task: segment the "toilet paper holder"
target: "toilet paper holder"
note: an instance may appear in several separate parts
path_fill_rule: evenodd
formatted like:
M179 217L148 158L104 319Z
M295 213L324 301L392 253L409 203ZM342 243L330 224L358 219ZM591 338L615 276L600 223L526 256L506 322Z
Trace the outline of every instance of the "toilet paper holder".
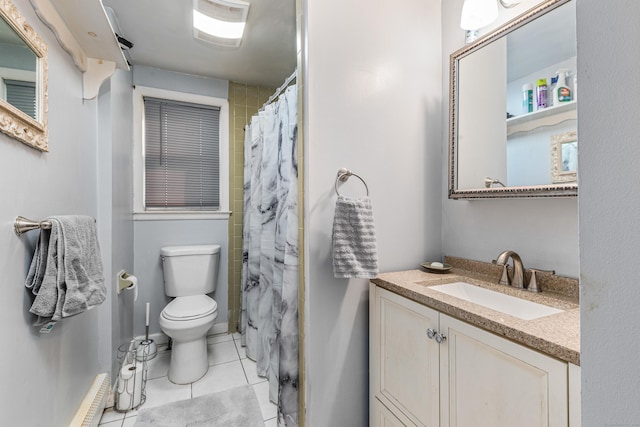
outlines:
M137 286L138 282L137 281L137 277L128 273L124 270L122 270L117 274L118 281L117 290L117 294L119 294L125 289L134 289L134 300L137 300L137 295L138 291Z
M116 412L124 412L137 409L146 402L146 384L148 371L147 360L147 351L148 347L143 347L143 352L138 351L142 342L133 339L130 343L126 343L119 346L117 358L119 363L119 372L115 389L114 402L114 408Z

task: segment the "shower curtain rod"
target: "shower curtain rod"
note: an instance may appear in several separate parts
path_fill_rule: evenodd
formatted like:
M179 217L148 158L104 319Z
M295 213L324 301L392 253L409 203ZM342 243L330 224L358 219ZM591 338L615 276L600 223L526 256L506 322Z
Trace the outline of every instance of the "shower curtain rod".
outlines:
M295 70L276 91L269 98L263 105L260 109L261 112L267 104L268 105L276 99L289 85L297 76L297 70Z

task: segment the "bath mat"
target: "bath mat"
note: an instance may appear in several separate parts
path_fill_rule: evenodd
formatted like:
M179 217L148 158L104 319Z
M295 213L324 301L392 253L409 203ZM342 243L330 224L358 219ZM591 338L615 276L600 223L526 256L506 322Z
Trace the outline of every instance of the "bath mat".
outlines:
M174 402L157 407L139 410L134 427L225 427L245 427L264 426L260 408L252 386L247 385L187 400Z

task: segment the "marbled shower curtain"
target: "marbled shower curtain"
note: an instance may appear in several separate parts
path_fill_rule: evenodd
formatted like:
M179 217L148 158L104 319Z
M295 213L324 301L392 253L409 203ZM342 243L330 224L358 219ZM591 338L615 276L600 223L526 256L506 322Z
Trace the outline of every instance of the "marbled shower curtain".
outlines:
M247 356L257 363L258 375L269 379L271 400L278 405L278 425L296 426L298 422L298 265L297 120L297 91L295 86L291 86L273 103L265 106L249 123L245 130L243 248L241 333Z

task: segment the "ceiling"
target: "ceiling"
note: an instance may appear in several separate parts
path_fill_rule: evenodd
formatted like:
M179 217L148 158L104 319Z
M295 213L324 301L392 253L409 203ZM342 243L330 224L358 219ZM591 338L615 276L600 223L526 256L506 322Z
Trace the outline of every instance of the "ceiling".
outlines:
M128 51L134 66L138 65L268 87L279 87L296 68L295 0L261 0L251 1L244 36L239 48L217 46L194 38L192 26L192 0L103 0L104 5L113 9L121 35L135 45Z
M576 17L575 1L563 5L532 21L508 34L507 39L508 76L507 81L512 81L530 74L532 70L540 70L576 56Z

